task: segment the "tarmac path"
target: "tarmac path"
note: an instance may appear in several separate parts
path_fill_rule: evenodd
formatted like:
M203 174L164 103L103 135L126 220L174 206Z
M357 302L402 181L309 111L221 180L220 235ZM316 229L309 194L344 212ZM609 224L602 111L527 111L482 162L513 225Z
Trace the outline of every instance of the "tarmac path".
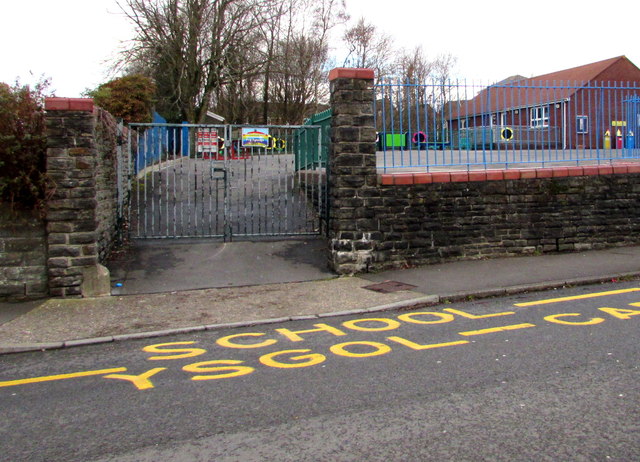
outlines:
M187 334L0 357L0 398L4 418L0 420L1 460L60 461L137 461L394 460L596 460L627 461L640 459L640 341L640 287L637 280L422 308L418 311L388 311Z

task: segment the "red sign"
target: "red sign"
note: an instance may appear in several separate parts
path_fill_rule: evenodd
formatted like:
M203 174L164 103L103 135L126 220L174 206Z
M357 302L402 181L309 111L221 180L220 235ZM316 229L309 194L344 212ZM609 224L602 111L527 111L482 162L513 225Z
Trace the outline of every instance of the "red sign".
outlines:
M200 152L214 152L214 153L218 151L218 135L216 130L198 130L197 135L197 151Z

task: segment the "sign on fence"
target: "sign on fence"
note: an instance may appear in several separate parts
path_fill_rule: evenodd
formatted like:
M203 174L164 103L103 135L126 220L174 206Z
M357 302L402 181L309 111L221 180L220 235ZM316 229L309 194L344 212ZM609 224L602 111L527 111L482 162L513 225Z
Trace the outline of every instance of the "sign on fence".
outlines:
M201 153L210 152L218 152L218 134L216 130L201 129L197 131L197 152Z
M242 128L242 147L253 147L268 148L270 144L269 129L267 128Z

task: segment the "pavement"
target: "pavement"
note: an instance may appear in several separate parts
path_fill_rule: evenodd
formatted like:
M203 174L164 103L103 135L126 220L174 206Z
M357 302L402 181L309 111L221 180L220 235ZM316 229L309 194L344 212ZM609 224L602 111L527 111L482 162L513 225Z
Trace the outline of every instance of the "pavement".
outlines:
M324 240L309 238L273 241L239 242L141 242L116 255L109 264L113 286L112 295L98 298L61 299L54 298L18 303L0 303L0 354L53 349L183 333L352 314L371 313L394 309L412 309L452 302L571 286L640 278L640 246L620 247L601 250L453 262L339 278L327 269Z

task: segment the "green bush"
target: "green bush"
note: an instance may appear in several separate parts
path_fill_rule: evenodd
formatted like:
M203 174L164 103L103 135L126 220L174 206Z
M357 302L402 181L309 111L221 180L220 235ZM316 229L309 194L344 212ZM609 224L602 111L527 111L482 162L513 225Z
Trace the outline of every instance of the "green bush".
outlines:
M152 115L153 100L155 93L155 85L151 79L139 74L134 74L118 78L101 85L94 90L85 93L94 99L95 104L111 113L114 117L121 118L127 123L136 122L150 122Z
M44 110L44 97L43 93L47 86L47 81L37 84L33 89L28 86L17 83L12 86L0 82L0 201L8 203L13 209L41 207L45 195L46 185L46 144Z

